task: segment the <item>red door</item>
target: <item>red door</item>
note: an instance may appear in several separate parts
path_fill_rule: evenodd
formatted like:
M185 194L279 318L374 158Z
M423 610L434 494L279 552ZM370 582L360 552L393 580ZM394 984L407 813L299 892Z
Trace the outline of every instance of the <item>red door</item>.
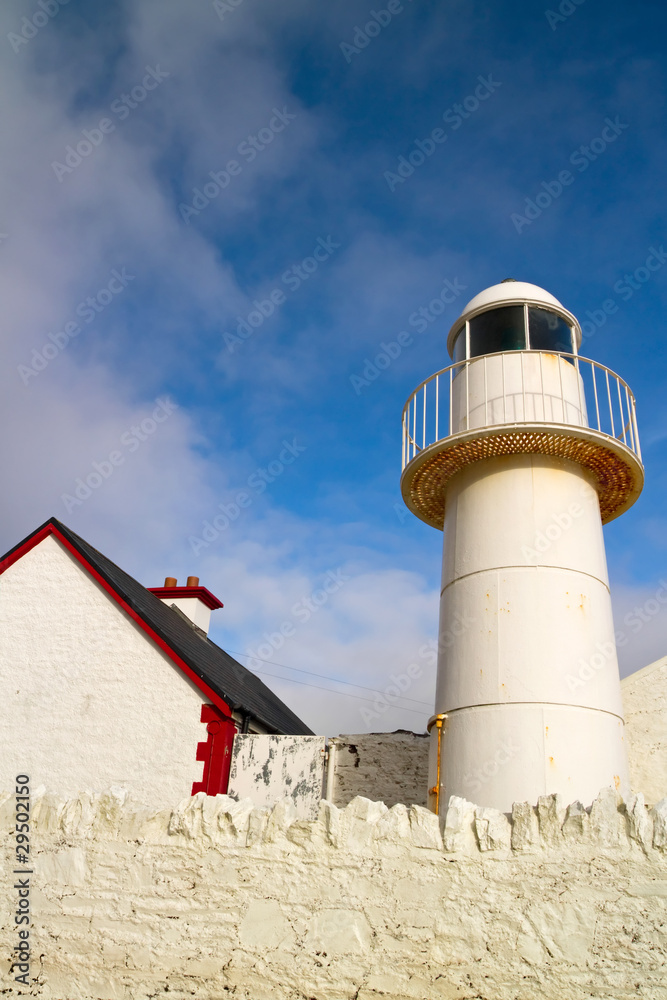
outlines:
M204 762L202 781L192 783L192 796L202 791L209 795L214 795L227 792L230 772L232 742L237 729L233 719L211 704L203 704L201 710L201 722L207 723L208 740L197 744L196 760Z

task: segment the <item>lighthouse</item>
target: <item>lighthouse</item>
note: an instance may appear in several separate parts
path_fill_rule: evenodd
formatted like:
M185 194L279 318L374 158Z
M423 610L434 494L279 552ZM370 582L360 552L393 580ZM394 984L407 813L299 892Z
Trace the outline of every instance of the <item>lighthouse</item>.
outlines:
M627 510L642 492L643 476L634 397L625 381L605 366L579 355L582 331L576 318L550 293L531 283L507 280L475 295L450 330L446 345L453 363L426 379L410 396L403 410L402 494L407 506L424 522L444 532L435 710L430 722L429 794L432 810L443 813L452 794L510 813L513 802L536 802L540 795L555 793L590 804L604 786L629 791L620 684L602 526Z

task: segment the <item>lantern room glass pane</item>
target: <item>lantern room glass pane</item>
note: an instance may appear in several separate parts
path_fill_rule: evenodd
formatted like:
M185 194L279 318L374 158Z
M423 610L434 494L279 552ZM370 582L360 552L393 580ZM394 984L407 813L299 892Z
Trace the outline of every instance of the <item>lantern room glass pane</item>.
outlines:
M453 353L453 359L455 363L465 360L466 356L466 328L464 324L457 333L454 340Z
M530 349L554 352L574 353L572 331L571 327L563 318L548 310L536 307L529 307L529 333Z
M470 320L470 356L474 357L491 353L526 349L526 341L524 319L524 307L520 305L496 308L488 311Z

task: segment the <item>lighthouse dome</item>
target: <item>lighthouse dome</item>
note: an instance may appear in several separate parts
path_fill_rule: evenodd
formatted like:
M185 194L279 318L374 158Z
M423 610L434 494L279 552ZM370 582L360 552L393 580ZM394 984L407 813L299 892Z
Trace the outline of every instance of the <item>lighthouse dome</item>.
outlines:
M471 299L464 308L461 315L465 317L468 313L497 304L503 304L509 301L514 302L518 299L563 308L558 299L541 287L531 283L509 279L483 290Z
M574 354L581 343L581 330L578 321L551 293L532 283L507 279L480 292L469 301L448 333L447 349L456 362L479 355L501 351L535 349Z

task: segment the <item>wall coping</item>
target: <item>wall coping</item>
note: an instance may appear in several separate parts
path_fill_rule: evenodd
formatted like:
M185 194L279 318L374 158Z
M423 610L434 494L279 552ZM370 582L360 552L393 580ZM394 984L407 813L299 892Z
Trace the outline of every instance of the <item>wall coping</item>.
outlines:
M541 796L536 806L515 802L511 816L452 795L444 820L419 805L398 804L390 807L358 795L343 809L322 799L316 821L297 820L295 805L287 798L270 809L255 807L251 799L237 800L227 795L210 796L200 793L164 810L151 812L132 799L125 789L115 787L101 793L83 792L71 799L59 798L40 786L30 795L31 831L59 836L63 841L127 839L140 843L173 844L203 848L221 844L246 849L271 846L308 852L330 849L369 854L394 854L406 851L426 851L446 857L454 855L506 857L580 849L590 853L600 850L625 853L637 850L657 858L667 851L667 796L649 811L640 792L625 802L613 788L604 788L588 809L577 801L566 806L560 795ZM14 826L15 795L0 792L0 825Z

